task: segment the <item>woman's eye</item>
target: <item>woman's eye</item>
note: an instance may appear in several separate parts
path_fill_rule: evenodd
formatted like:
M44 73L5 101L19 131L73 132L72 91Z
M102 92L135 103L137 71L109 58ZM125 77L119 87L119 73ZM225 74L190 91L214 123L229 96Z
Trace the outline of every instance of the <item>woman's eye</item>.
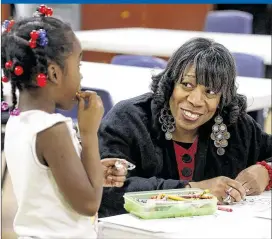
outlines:
M210 95L216 95L216 92L212 90L207 90L207 93Z
M215 98L218 94L219 93L213 90L206 90L206 96L209 98Z

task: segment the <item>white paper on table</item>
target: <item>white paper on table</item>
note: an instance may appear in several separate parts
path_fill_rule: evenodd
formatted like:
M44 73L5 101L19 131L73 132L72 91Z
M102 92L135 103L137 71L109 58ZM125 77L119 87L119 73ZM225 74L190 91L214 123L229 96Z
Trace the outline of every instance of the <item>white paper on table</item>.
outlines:
M202 222L194 222L183 224L184 229L174 233L165 233L165 238L176 238L183 239L181 238L192 239L200 238L205 239L219 239L217 238L226 239L238 239L236 238L243 239L271 239L271 225L270 221L254 218L251 220L246 219L242 220L234 220L230 217L223 217L219 220L215 220L211 223L206 222L204 218ZM262 222L265 221L266 223Z
M118 225L131 228L135 228L141 230L143 230L155 233L164 232L164 228L161 227L161 223L166 222L164 223L168 223L174 219L159 219L149 220L141 219L131 214L123 214L121 215L104 218L99 219L99 221Z
M268 208L267 208L264 210L256 213L255 216L261 218L272 220L272 210L271 212L272 208L270 207Z
M265 215L265 214L269 215L270 220L271 218L271 192L267 192L263 194L258 196L247 196L245 202L241 202L231 206L234 212L245 215L245 214L249 216L255 216L261 213L261 214Z
M267 239L271 238L271 224L269 220L265 220L253 217L236 217L235 214L225 212L225 214L221 212L212 216L205 216L190 218L179 218L151 220L147 220L139 219L133 215L127 214L101 219L99 220L107 223L107 227L111 227L109 224L124 226L118 229L121 239L122 231L132 231L134 236L133 238L141 238L142 235L141 231L146 231L145 235L152 235L158 238L187 238L195 239L193 238L214 239L222 238L235 239L239 238L242 239L250 239L263 238ZM133 229L139 229L139 234L138 232Z
M105 218L100 219L100 221L113 224L136 229L148 231L154 233L173 233L190 229L195 230L195 225L199 228L202 226L205 227L219 223L222 225L224 224L228 224L232 221L236 221L235 224L243 222L240 218L235 217L232 213L226 212L219 212L212 215L205 216L187 217L174 218L160 219L155 219L149 220L141 219L135 216L130 214L126 214ZM232 218L236 218L235 220Z
M155 233L166 232L175 232L180 230L182 224L185 222L193 223L197 221L200 223L202 222L198 220L212 221L211 222L216 219L217 215L206 216L196 217L172 218L162 219L155 219L149 220L141 219L131 214L123 214L121 215L98 219L102 222L104 222L118 225L131 228L134 228L151 232Z

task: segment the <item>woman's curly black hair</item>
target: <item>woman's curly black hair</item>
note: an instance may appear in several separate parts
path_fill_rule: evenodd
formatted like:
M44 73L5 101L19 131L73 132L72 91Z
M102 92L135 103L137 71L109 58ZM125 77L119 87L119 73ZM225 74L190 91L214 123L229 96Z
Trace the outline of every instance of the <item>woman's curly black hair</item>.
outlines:
M16 91L17 87L21 91L25 89L34 88L38 87L35 79L38 73L42 73L47 74L48 63L53 62L59 65L63 69L65 69L65 59L72 53L74 40L73 36L73 32L71 28L68 24L64 23L58 19L51 17L36 16L22 19L18 21L14 24L9 32L4 32L1 37L1 67L3 70L5 76L7 76L11 84L12 98L13 105L12 110L16 107L17 102ZM37 45L37 47L33 49L29 46L30 34L31 30L38 30L43 28L46 32L48 40L48 44L44 47ZM23 74L18 76L14 74L14 68L20 65L23 69ZM5 70L5 63L9 61L12 61L13 65L11 70ZM1 90L1 99L3 102L3 90Z
M240 115L246 113L247 103L245 96L237 94L237 88L235 84L236 72L235 61L231 54L224 46L209 39L201 38L196 38L191 40L190 40L181 46L173 55L169 60L166 69L159 74L152 77L151 91L152 90L154 94L155 115L159 116L161 109L168 103L173 91L174 86L184 73L187 67L191 65L195 66L196 82L223 94L219 105L219 112L227 124L235 123Z

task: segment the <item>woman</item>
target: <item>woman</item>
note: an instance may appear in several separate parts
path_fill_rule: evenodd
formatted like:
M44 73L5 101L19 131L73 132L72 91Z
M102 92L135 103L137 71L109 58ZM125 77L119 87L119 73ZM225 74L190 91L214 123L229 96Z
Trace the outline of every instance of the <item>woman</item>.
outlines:
M123 101L116 105L103 120L99 132L101 158L119 158L126 159L137 166L129 174L123 188L110 188L104 191L100 213L101 217L124 213L123 204L123 196L124 192L192 187L210 190L221 201L228 203L241 200L247 195L259 194L271 186L271 171L265 161L260 165L255 163L272 157L272 137L261 130L259 126L251 117L246 114L246 98L238 94L235 84L236 73L234 61L229 51L223 46L210 40L202 38L198 38L189 41L180 47L170 59L166 68L163 72L153 77L151 88L153 93L148 93L135 98Z

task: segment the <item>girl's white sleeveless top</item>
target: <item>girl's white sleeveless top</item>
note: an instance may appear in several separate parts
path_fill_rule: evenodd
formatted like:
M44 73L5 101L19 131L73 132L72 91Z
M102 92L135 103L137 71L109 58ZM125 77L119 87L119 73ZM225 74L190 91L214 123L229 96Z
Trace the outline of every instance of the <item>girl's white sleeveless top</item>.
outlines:
M38 133L60 122L65 122L69 130L75 149L80 157L81 148L73 126L72 120L60 114L51 114L37 110L30 110L32 111L23 112L18 116L11 116L6 126L5 135L5 148L4 148L9 174L10 174L14 192L18 203L18 209L14 221L14 229L19 237L49 239L64 239L69 238L74 239L93 238L97 238L97 217L93 218L80 215L71 208L65 200L57 185L49 167L42 165L39 161L36 154L36 137Z

